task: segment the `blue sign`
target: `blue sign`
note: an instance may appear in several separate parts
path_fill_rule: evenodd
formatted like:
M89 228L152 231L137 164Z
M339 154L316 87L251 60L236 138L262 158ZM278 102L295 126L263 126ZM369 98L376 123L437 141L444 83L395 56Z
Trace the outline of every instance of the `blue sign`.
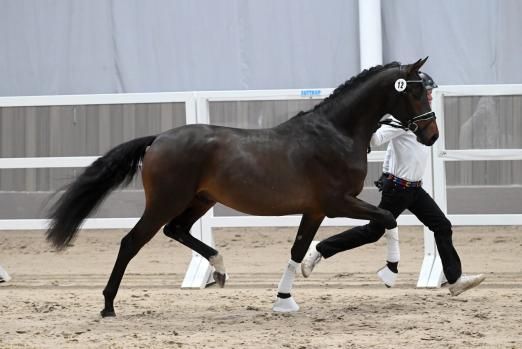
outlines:
M321 95L321 90L301 90L300 96L316 96Z

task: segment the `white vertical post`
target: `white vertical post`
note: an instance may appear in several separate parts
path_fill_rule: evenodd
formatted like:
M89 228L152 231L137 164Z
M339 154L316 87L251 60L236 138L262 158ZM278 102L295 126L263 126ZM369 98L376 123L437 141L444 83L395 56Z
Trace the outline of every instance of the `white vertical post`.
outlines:
M381 9L381 0L359 0L358 4L359 8L359 34L360 56L360 64L361 70L377 65L382 64L382 32Z
M181 288L205 288L207 284L214 281L211 275L213 269L206 258L193 251L191 260L184 277ZM211 228L209 221L213 214L213 209L210 209L207 213L194 224L191 230L191 234L198 239L210 246L214 248L214 241ZM194 112L193 116L191 117L192 123L209 124L209 119L208 100L200 97L195 92L194 97L194 102L190 105ZM187 123L189 123L189 113L187 109Z
M434 198L441 210L447 215L446 181L446 177L444 159L441 155L445 153L445 130L444 103L443 105L444 97L442 91L438 91L434 88L433 93L433 97L432 108L436 115L440 134L442 136L434 145L432 150L433 158L434 184Z
M197 117L197 93L193 92L191 98L187 98L185 102L185 114L186 120L185 120L187 125L191 124L195 124L198 122Z
M443 212L447 214L447 207L445 197L445 191L446 191L444 166L443 162L438 155L440 150L445 147L444 133L443 102L442 96L437 90L433 90L433 97L432 108L438 118L438 126L440 130L441 137L431 150L429 166L428 165L429 174L425 177L430 180L429 185L426 181L426 189L437 203ZM424 257L416 287L436 288L441 286L443 275L442 265L434 237L434 233L424 226Z

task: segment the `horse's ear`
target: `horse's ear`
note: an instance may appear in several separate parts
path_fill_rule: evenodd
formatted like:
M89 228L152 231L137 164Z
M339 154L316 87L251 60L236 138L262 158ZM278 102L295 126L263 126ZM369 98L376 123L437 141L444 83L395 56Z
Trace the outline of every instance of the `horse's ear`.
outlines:
M414 72L417 72L424 64L427 60L429 56L428 56L423 59L420 59L416 62L410 65L409 64L408 75Z

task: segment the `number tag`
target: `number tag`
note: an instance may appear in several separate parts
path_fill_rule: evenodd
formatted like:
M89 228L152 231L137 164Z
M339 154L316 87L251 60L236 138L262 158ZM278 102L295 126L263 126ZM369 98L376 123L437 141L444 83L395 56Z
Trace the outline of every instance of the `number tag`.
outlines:
M395 83L395 87L396 91L401 92L405 90L407 86L407 83L405 79L399 78L401 79L397 79Z

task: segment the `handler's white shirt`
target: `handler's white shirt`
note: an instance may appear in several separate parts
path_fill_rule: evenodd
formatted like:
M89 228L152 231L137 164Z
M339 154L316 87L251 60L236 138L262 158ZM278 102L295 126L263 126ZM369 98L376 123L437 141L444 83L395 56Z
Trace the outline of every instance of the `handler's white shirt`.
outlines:
M370 143L373 147L381 145L389 141L383 166L383 172L391 173L397 177L410 181L420 181L424 174L429 156L430 148L418 142L414 133L410 131L406 131L386 125L383 125L373 134Z

